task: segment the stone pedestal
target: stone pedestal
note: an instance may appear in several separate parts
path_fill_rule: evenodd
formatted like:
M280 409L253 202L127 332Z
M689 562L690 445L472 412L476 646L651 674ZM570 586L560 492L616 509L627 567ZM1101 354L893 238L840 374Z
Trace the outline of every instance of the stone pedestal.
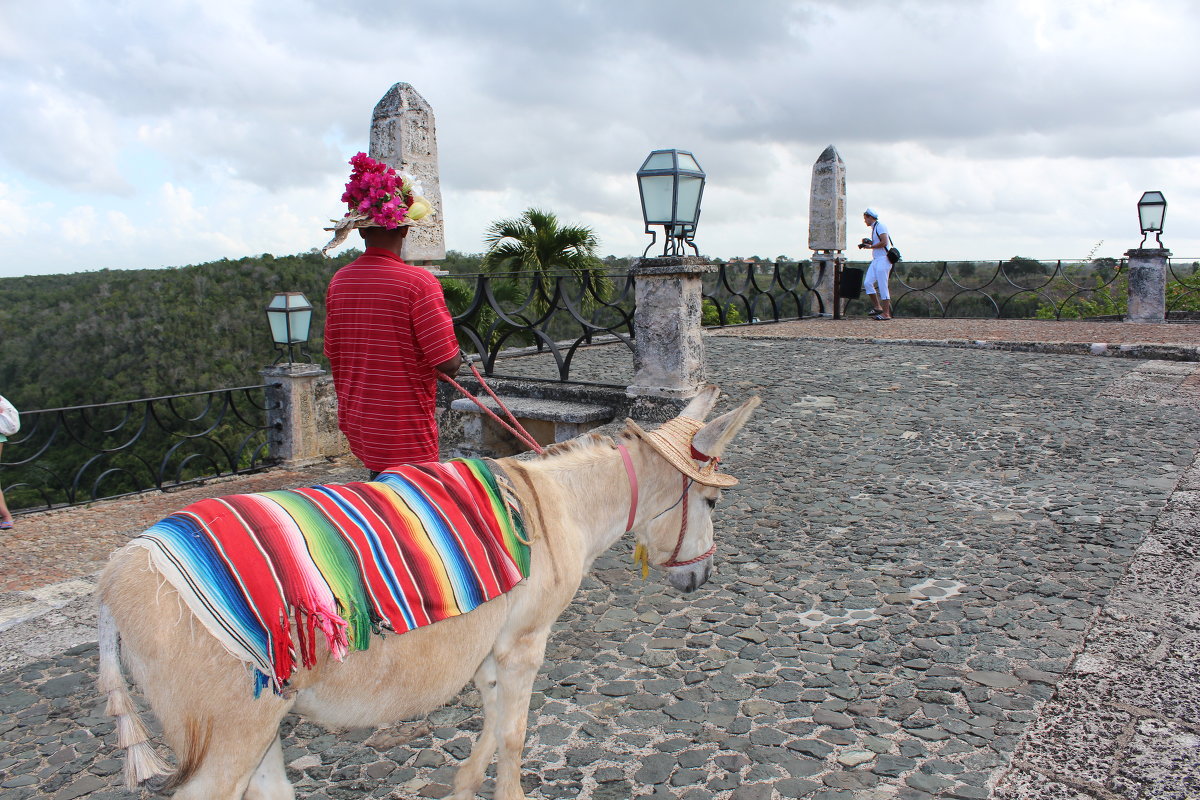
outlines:
M1166 306L1165 289L1170 251L1165 249L1133 249L1124 253L1128 259L1129 294L1126 321L1135 322L1162 323L1166 322Z
M326 373L314 364L298 363L285 363L264 368L260 373L267 387L268 423L271 427L268 436L271 456L284 465L301 465L321 459L324 455L321 446L320 417L316 400L316 380Z
M417 185L418 192L427 199L433 210L434 224L414 227L406 237L401 256L407 263L429 267L427 262L445 260L445 247L435 121L431 106L409 83L396 83L374 108L371 125L369 155L411 177ZM446 274L443 270L434 274Z
M630 396L644 395L681 399L693 397L704 383L704 358L701 319L702 291L701 275L718 269L704 258L693 256L666 256L635 260L631 270L635 277L635 377L627 392Z
M838 284L837 273L840 266L844 265L844 256L839 252L822 251L813 253L812 259L814 282L814 291L819 297L822 316L832 316L840 319L840 300L838 296Z

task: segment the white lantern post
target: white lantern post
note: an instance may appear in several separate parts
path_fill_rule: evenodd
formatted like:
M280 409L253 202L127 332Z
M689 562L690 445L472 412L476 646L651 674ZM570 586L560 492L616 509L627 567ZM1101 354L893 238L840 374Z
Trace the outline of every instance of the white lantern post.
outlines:
M303 349L308 340L313 308L302 292L280 292L275 295L266 308L273 341L279 353L274 363L278 363L286 353L289 363L295 363L297 352L311 363L312 359Z
M663 225L665 236L663 256L683 255L685 246L690 246L698 256L698 251L693 241L698 220L706 175L691 152L675 149L653 150L637 173L645 231L654 237L642 256L655 244L656 233L651 226Z
M1162 247L1161 236L1167 203L1161 191L1146 191L1138 202L1139 223L1143 238L1138 248L1127 251L1128 265L1128 301L1126 321L1142 323L1162 323L1167 321L1166 288L1169 266L1170 251ZM1158 247L1145 248L1148 233L1155 233Z
M1143 194L1138 203L1139 222L1143 238L1141 245L1144 245L1148 234L1152 232L1156 234L1156 239L1160 248L1162 247L1161 236L1167 203L1163 194L1158 191L1148 191Z

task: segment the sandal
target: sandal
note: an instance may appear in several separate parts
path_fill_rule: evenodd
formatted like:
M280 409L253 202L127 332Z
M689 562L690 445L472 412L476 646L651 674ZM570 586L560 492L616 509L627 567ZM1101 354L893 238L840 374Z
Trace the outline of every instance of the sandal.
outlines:
M0 530L9 530L13 528L13 521L4 521L0 523Z

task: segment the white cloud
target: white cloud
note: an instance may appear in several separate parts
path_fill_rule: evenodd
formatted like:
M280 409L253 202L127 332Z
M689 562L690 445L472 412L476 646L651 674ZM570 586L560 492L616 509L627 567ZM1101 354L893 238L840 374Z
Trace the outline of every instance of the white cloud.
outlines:
M109 110L94 98L72 93L63 87L28 81L21 83L11 83L0 89L0 104L17 112L6 116L2 150L4 157L24 172L75 191L129 194L133 188L120 174L116 161L116 142L119 137L118 123Z
M49 231L49 223L48 205L44 203L36 203L17 185L0 181L0 252L14 254L29 243L36 243L42 240ZM18 258L7 262L21 269L27 266ZM0 277L4 276L5 270L0 267ZM12 274L23 274L15 270Z
M194 205L192 193L188 189L175 186L169 183L162 185L161 192L162 208L171 234L178 234L190 229L196 229L206 220Z
M649 149L676 146L694 150L710 176L698 241L711 256L804 254L807 237L807 192L812 161L832 142L847 161L850 209L869 204L885 209L910 258L1081 256L1101 237L1116 251L1133 245L1131 208L1144 188L1162 189L1170 202L1167 237L1176 252L1200 255L1200 237L1190 222L1200 198L1200 96L1195 92L1200 6L1186 0L978 0L869 0L851 6L834 0L762 0L736 7L716 0L661 0L643 4L470 0L413 10L385 3L329 5L312 2L137 0L115 6L68 0L55 5L7 4L0 22L0 104L13 111L0 131L0 206L20 196L26 232L48 230L46 219L69 218L71 236L49 248L29 247L5 272L187 263L259 252L298 252L320 244L353 151L366 148L371 109L394 81L409 81L432 103L437 119L448 247L478 252L487 223L537 205L597 228L604 253L637 254L645 244L633 174ZM0 221L0 243L23 237L10 222Z

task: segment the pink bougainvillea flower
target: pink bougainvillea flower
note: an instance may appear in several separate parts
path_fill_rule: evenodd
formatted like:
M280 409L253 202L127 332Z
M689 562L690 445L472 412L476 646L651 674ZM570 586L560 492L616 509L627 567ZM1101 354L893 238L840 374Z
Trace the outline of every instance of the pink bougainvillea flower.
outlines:
M375 224L391 229L401 224L413 200L411 187L389 166L372 158L365 153L359 152L349 162L353 169L342 198L352 212L368 215Z

